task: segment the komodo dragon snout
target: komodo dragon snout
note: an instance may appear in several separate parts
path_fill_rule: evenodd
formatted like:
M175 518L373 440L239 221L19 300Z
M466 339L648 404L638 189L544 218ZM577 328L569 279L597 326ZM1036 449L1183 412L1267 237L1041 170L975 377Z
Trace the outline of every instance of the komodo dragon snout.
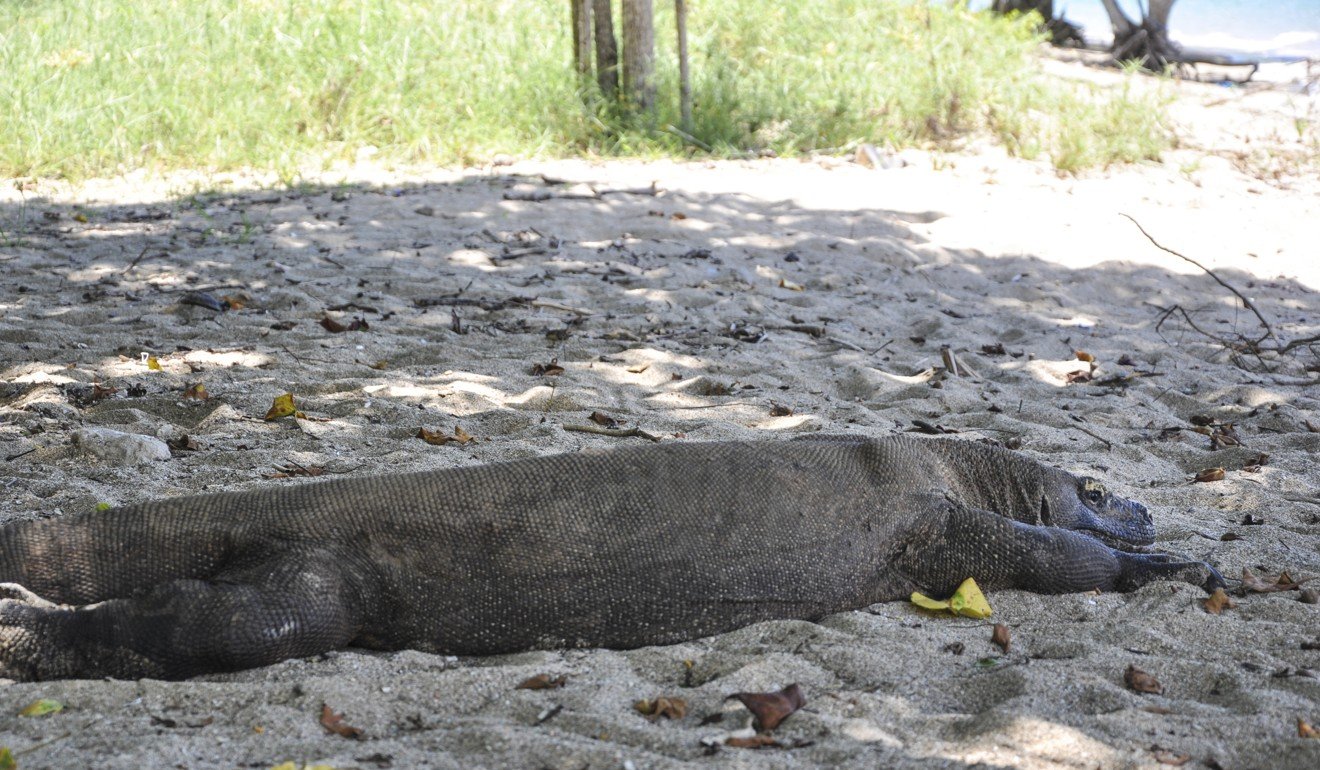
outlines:
M1132 589L1155 580L1180 580L1213 589L1224 581L1210 565L1127 547L1151 541L1150 517L1143 507L1113 495L1095 480L1082 479L1010 451L968 441L895 437L746 442L675 442L405 474L366 476L158 501L0 527L0 585L0 622L0 676L22 679L107 676L175 678L259 666L348 646L482 655L551 647L633 647L681 642L772 619L810 619L922 593L945 596L969 576L988 591L1013 588L1041 593Z

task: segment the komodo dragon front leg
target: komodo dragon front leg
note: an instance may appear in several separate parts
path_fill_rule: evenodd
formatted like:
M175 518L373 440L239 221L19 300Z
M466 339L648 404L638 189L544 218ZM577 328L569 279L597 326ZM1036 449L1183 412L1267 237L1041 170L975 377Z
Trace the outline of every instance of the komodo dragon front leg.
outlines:
M934 495L922 495L904 503L904 507L927 512L904 533L892 567L916 586L939 596L950 595L963 580L972 575L985 590L1013 588L1047 594L1087 591L1130 591L1157 580L1171 580L1197 584L1209 592L1226 585L1221 575L1205 562L1182 561L1163 553L1136 553L1110 546L1087 534L1053 527L1027 524Z

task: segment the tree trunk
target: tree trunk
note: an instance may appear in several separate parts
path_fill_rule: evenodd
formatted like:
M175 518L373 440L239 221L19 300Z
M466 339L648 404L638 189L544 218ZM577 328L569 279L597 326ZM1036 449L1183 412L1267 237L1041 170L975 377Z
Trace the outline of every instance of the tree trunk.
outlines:
M1170 65L1186 61L1178 46L1168 38L1168 18L1175 0L1149 0L1148 10L1138 24L1127 17L1119 7L1116 0L1102 0L1113 30L1114 40L1111 50L1115 59L1119 61L1137 60L1144 68L1154 71L1162 71Z
M591 69L591 0L571 0L574 61L575 69L580 75L589 76Z
M991 7L992 11L999 14L1014 12L1024 13L1035 10L1043 18L1044 27L1051 35L1053 45L1084 44L1080 27L1054 15L1053 0L993 0Z
M622 74L624 96L629 105L642 115L653 120L655 104L653 7L651 0L622 0L623 63Z
M675 0L676 12L676 20L680 81L680 100L681 126L682 130L690 134L693 130L692 123L692 105L688 51L687 26L687 13L685 0Z
M614 101L618 87L618 53L612 15L612 0L593 0L593 12L596 54L597 79L601 92L607 100Z

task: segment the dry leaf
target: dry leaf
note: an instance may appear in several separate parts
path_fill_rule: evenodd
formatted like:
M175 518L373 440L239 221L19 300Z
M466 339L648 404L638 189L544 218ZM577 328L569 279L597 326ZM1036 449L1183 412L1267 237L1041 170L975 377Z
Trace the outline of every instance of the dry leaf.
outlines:
M1230 609L1236 606L1235 603L1222 588L1217 588L1212 595L1203 601L1203 606L1208 613L1218 615L1225 609Z
M1302 718L1297 718L1297 732L1299 738L1320 738L1320 730L1313 726Z
M1201 470L1195 475L1194 482L1211 482L1223 480L1225 477L1225 469L1221 467L1214 467Z
M292 393L285 393L273 399L272 405L264 417L265 421L271 421L283 418L297 415L297 410Z
M1297 590L1306 580L1294 581L1287 571L1283 571L1276 577L1258 577L1247 568L1243 568L1242 575L1242 585L1244 590L1256 593L1267 593Z
M98 401L103 400L118 392L117 388L107 386L103 386L98 383L93 383L93 388L91 398L94 401Z
M202 444L188 434L185 434L176 438L167 440L167 444L171 450L178 451L198 451L202 448Z
M770 411L770 416L777 417L791 416L794 412L791 408L773 401Z
M209 393L203 383L198 382L188 386L184 392L183 398L194 400L204 400L209 399Z
M1163 687L1154 676L1130 664L1124 674L1124 682L1132 690L1143 693L1158 694L1163 693Z
M1091 363L1095 362L1095 357L1091 354L1082 350L1076 350L1074 354L1076 359L1084 362Z
M804 706L806 702L805 696L797 683L793 683L778 692L768 693L736 693L725 699L737 699L754 715L753 726L760 733L774 730L782 721Z
M364 319L359 317L355 317L346 325L341 323L326 315L319 321L320 325L328 331L334 333L369 330L369 323Z
M805 290L805 286L782 278L779 283L779 287L794 291L800 292Z
M1092 375L1090 371L1078 371L1068 372L1065 376L1065 384L1084 383L1092 381Z
M1009 651L1010 643L1010 633L1007 625L996 623L993 628L991 641L1002 649L1005 654Z
M662 717L670 719L681 719L685 716L687 709L686 700L679 698L659 697L654 699L644 699L636 702L633 707L643 715L655 719Z
M554 689L564 687L567 681L566 675L560 675L553 677L547 673L542 673L529 678L517 685L515 689L539 690Z
M265 477L271 479L287 478L299 476L312 477L322 476L325 472L324 468L319 466L305 466L295 463L291 463L283 466L275 466L276 472Z
M476 440L475 438L468 434L460 427L456 425L453 436L437 431L433 431L420 427L415 437L423 439L428 444L440 446L450 443L456 443L460 445L465 445Z
M627 367L626 371L630 373L637 374L643 373L650 368L651 364L649 362Z
M557 358L552 358L548 364L534 364L531 369L531 374L537 376L558 376L564 373L565 368L558 364Z
M345 724L342 720L342 714L335 714L327 704L323 704L319 722L330 733L354 740L364 740L364 735L361 729Z
M240 310L245 308L248 298L242 295L231 294L221 296L221 302L230 310Z
M1190 754L1180 753L1166 749L1161 748L1153 745L1152 750L1156 761L1162 764L1174 766L1181 766L1187 763L1191 758Z
M613 429L620 427L623 423L622 421L598 411L593 411L588 418L591 422Z

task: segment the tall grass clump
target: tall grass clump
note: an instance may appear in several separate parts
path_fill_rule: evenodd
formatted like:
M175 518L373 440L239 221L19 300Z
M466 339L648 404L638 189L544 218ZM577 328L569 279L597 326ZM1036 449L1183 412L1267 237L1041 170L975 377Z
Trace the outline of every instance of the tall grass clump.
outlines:
M580 82L571 67L567 0L56 0L0 4L0 175L86 177L134 169L257 167L282 172L368 153L403 161L470 164L503 152L524 156L607 154L801 152L848 148L855 143L948 145L972 134L990 133L1019 155L1047 154L1062 168L1079 168L1154 156L1168 141L1157 103L1128 94L1086 94L1040 78L1032 55L1040 40L1030 21L970 12L954 4L867 0L730 0L689 3L695 125L686 137L678 131L672 4L656 2L660 104L658 120L642 124L601 99L591 83Z

